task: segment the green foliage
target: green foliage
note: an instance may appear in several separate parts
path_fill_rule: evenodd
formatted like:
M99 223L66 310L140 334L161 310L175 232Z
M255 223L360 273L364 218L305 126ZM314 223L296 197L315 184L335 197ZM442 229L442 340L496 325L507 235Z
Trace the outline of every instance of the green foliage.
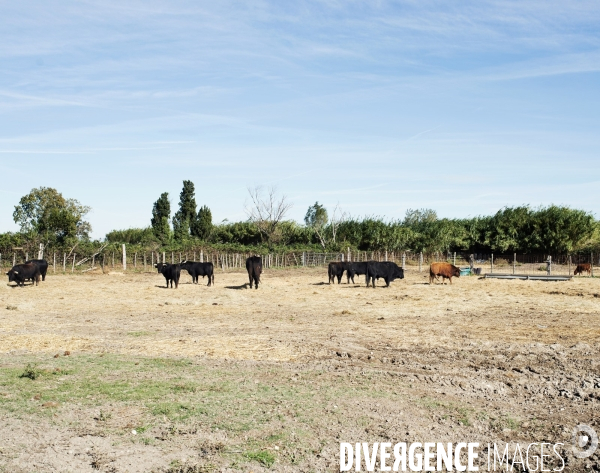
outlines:
M324 231L328 223L328 217L327 210L316 201L314 205L309 207L304 219L306 227L311 229L318 238L323 248L326 248L327 243L326 236Z
M595 222L593 216L589 213L582 210L571 209L566 207L552 206L540 209L535 212L535 229L533 234L531 247L546 251L552 253L568 253L572 251L581 243L589 239L595 233Z
M306 214L304 219L306 226L315 229L322 229L327 225L328 221L328 214L326 209L316 201L314 205L309 207Z
M247 452L244 454L248 459L256 461L269 469L275 462L275 456L269 451L264 450L262 451L257 451Z
M157 238L152 227L148 227L146 228L133 228L122 230L113 230L106 235L105 240L110 243L123 243L133 245L144 245L157 242Z
M176 241L185 241L190 235L191 224L196 220L196 212L195 189L192 181L184 180L183 183L183 188L180 194L179 210L175 214L173 218L173 225L174 237Z
M37 365L29 363L28 363L23 372L24 373L21 373L19 377L22 378L27 378L33 380L35 380L40 377L43 373L43 371L37 367Z
M41 187L32 189L30 193L21 198L13 214L14 222L20 225L22 233L28 234L32 237L39 237L45 244L57 242L61 243L70 242L78 238L87 240L91 231L91 225L83 219L91 209L82 205L76 199L66 199L57 190L52 188Z
M508 252L540 252L566 253L574 251L594 235L596 228L596 223L592 215L586 211L551 205L547 207L534 210L526 206L511 208L504 208L491 217L485 237L485 245L493 251Z
M191 234L196 237L202 240L207 240L209 237L213 227L212 220L212 214L210 210L207 206L202 206L195 217L191 226Z
M170 230L169 223L171 211L168 193L162 193L158 200L154 204L152 212L151 226L155 237L159 239L160 242L167 243L170 238Z

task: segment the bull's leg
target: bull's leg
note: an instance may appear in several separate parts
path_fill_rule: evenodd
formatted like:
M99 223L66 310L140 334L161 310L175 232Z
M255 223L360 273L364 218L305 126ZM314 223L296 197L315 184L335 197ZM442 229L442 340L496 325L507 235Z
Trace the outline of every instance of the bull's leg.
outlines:
M452 284L452 278L450 275L449 280L451 286Z

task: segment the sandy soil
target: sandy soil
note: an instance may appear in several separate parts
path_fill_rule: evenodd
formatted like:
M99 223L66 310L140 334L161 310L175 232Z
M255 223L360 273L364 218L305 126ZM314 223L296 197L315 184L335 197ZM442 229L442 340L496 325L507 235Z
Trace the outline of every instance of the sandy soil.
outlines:
M0 287L0 353L10 356L63 353L109 353L135 356L191 358L200 363L243 363L249 361L278 365L288 370L311 366L350 373L374 372L396 377L420 394L448 402L466 403L473 409L510 413L520 420L518 431L482 420L446 428L444 435L455 443L467 436L483 441L515 441L516 436L534 442L548 439L568 441L572 427L583 422L600 431L600 280L580 277L568 282L484 280L473 277L456 278L453 285L428 284L428 275L414 270L388 288L366 288L362 276L359 284L328 285L325 269L270 270L263 275L263 283L258 290L246 288L247 276L242 272L216 273L216 286L194 285L185 273L178 289L166 289L164 278L157 273L125 274L116 272L68 276L49 275L39 287ZM410 409L410 403L400 411L388 405L390 415L400 415L402 436L421 439L436 425L444 426L444 418L422 417L423 405ZM571 459L570 471L600 471L599 453L584 461ZM313 469L335 471L336 454L334 441L328 458L312 465ZM148 447L148 456L160 458L155 447ZM28 455L13 451L11 458L23 460ZM132 466L114 471L138 471ZM451 437L460 431L465 435L459 439Z

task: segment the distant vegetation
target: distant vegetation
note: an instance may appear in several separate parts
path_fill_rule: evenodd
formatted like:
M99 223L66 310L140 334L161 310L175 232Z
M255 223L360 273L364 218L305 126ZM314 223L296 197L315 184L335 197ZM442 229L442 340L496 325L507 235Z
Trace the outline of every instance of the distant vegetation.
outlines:
M303 224L285 219L285 215L291 204L271 188L265 193L259 188L249 190L252 202L246 221L213 224L211 210L205 204L197 210L193 182L184 181L177 211L171 218L171 204L167 193L162 193L149 212L150 225L146 228L133 228L110 231L102 242L89 240L90 224L82 219L90 209L73 199L66 199L54 189L40 188L23 197L15 209L13 219L21 225L21 232L0 234L0 249L5 253L15 247L37 248L40 242L49 247L68 249L75 247L127 244L143 250L175 251L203 247L227 251L276 251L305 250L334 252L348 249L366 251L408 251L429 253L452 251L465 251L481 253L542 253L561 254L600 251L600 224L590 212L556 205L536 208L525 206L503 208L493 215L462 219L439 218L433 209L408 210L403 219L387 220L381 217L354 217L343 214L338 208L328 210L317 202L308 208Z

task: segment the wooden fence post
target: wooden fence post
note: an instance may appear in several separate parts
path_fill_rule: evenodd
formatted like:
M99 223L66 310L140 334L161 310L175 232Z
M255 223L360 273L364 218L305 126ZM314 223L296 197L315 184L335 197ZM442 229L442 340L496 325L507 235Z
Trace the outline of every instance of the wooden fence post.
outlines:
M402 269L405 270L406 257L406 253L404 252L403 251L402 258Z
M123 271L126 271L126 245L124 244L122 244L122 261Z
M494 262L493 252L491 255L491 273L493 273L493 260Z
M453 252L453 265L456 266L456 252Z
M56 252L54 252L53 255L53 273L56 273Z
M66 253L63 252L63 273L67 272L66 271Z
M547 275L551 275L552 273L552 256L550 255L548 255L547 264Z
M516 274L516 253L514 253L513 256L513 275Z
M76 254L73 254L72 269L72 274L74 271L76 257Z
M16 253L13 253L13 261L12 266L13 268L16 264Z
M200 262L203 262L203 251L201 248L200 255Z
M419 272L422 272L423 258L423 254L421 251L419 254Z
M568 260L568 264L569 276L571 276L571 255L569 255Z

